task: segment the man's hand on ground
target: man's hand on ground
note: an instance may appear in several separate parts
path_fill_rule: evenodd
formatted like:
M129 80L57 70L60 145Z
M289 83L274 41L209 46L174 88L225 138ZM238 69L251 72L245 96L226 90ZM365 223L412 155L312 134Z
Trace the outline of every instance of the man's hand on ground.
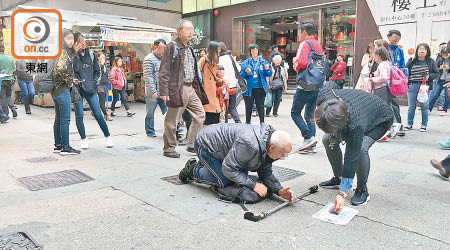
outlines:
M280 190L279 189L278 195L283 198L290 201L292 204L294 201L294 194L291 190L290 187L286 187L288 188L284 188Z
M254 191L261 197L265 197L267 194L267 188L264 184L260 183L257 182L254 188Z

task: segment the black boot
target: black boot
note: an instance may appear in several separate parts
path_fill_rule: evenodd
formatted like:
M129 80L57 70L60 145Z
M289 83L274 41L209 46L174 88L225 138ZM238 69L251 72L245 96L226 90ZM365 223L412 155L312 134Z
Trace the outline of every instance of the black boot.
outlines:
M16 108L17 110L17 108L13 106L14 107L10 107L10 109L13 115L13 118L16 118L18 115Z
M28 98L24 98L26 99L22 101L24 101L25 111L26 114L31 114L29 102L29 99Z

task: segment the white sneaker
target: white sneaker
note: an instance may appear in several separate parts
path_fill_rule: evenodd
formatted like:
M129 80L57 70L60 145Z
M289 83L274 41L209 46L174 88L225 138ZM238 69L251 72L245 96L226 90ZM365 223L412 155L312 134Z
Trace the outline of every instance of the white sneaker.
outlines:
M401 128L401 124L399 123L393 123L393 124L390 130L390 137L392 138L396 137L399 132Z
M81 142L80 148L83 149L88 149L89 147L88 139L86 138L87 139L82 139Z
M314 146L318 143L318 140L315 139L315 137L311 137L310 139L306 139L304 140L304 144L302 146L299 150L299 151L303 151L308 149Z
M111 136L107 136L109 137L106 137L106 144L107 148L111 148L114 147L114 144L112 139Z

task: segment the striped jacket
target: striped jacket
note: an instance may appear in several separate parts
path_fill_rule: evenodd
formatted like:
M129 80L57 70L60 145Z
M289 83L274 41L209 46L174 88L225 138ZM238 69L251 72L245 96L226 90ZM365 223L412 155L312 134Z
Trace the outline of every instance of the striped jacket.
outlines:
M143 67L143 73L145 85L145 96L151 96L155 93L159 94L159 87L158 80L159 72L161 61L161 56L158 55L154 53L150 53L144 58Z

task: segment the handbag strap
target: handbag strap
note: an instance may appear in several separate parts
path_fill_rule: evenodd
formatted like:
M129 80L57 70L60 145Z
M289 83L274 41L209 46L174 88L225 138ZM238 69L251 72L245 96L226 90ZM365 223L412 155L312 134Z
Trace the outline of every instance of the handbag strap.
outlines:
M232 62L234 68L235 74L235 78L238 79L239 79L239 74L236 63L235 64L234 58L230 55L228 55L230 58Z

